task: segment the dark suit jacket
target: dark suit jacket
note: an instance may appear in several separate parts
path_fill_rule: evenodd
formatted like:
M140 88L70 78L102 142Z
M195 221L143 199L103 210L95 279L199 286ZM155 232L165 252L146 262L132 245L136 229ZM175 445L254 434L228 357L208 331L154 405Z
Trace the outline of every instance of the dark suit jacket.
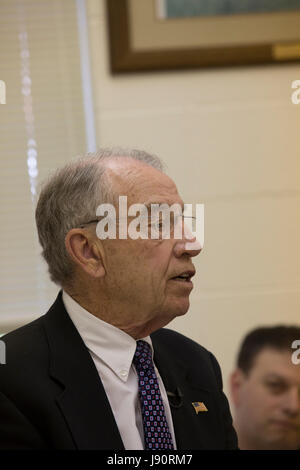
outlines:
M125 450L101 381L90 354L73 324L64 307L60 293L47 314L3 337L6 347L6 364L0 365L0 449L90 449ZM183 396L180 400L171 397L171 409L178 450L207 449L237 449L237 441L226 397L222 391L222 380L219 366L213 355L205 349L179 333L166 329L162 329L151 335L155 353L154 359L167 391L175 393L177 388ZM191 402L203 402L209 411L196 413Z

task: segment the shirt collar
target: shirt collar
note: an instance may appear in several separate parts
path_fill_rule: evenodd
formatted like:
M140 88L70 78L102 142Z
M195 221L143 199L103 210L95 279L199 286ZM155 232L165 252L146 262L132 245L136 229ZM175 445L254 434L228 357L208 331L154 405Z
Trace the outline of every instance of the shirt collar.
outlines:
M126 333L118 328L100 319L86 310L69 295L63 290L62 300L71 319L83 340L87 348L109 367L122 381L126 383L136 348L136 340ZM150 336L143 338L143 340L150 344L153 357L153 348Z

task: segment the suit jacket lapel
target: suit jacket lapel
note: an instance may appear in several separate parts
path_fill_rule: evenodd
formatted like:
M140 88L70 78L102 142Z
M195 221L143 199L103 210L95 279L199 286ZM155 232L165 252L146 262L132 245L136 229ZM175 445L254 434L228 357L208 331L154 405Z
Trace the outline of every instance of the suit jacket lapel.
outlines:
M182 397L180 401L180 406L176 406L176 400L169 397L169 400L177 446L177 450L213 449L218 448L218 445L222 445L219 441L223 439L216 432L220 423L215 398L211 392L200 385L193 383L193 377L190 369L184 361L170 359L170 356L166 352L161 344L153 337L152 339L154 347L154 360L164 383L167 392L178 393L178 388ZM195 408L192 403L203 402L209 411L205 412L200 412L197 414ZM172 367L170 367L170 361L172 361Z
M44 325L50 349L50 376L64 387L64 391L56 400L72 435L75 445L79 449L111 449L120 450L124 448L111 408L97 370L89 353L82 339L73 324L64 307L60 293L56 301L44 318ZM61 334L57 335L58 330Z

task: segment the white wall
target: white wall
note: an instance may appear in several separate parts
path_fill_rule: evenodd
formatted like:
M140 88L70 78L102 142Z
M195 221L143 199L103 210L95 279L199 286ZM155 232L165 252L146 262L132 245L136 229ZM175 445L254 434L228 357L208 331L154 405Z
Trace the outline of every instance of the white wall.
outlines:
M259 325L278 323L299 323L300 291L300 252L298 244L300 239L300 107L291 103L291 82L300 78L300 65L286 65L139 74L135 75L111 76L109 70L106 13L104 0L87 0L89 29L98 141L99 146L117 145L132 146L154 152L163 158L186 203L205 203L205 249L195 262L197 273L189 314L173 322L170 326L199 342L215 354L222 367L225 391L228 392L228 379L240 340L248 330Z

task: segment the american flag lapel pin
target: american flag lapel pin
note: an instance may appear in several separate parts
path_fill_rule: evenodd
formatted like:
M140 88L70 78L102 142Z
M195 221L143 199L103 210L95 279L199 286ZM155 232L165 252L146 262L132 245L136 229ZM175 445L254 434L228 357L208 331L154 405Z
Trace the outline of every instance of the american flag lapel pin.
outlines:
M202 402L192 402L192 406L193 406L196 413L197 415L200 412L207 412L208 410L204 403Z

